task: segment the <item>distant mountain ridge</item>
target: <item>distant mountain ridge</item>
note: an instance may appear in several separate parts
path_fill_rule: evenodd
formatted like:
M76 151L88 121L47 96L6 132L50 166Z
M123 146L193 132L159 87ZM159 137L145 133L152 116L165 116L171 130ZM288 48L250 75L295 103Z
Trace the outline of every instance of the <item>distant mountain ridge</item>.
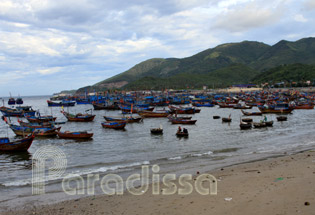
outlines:
M261 78L261 73L285 64L315 64L315 38L304 38L294 42L282 40L271 46L260 42L252 41L245 41L238 43L227 43L208 49L189 57L183 58L155 58L144 61L138 64L126 71L110 78L97 83L92 86L81 88L80 90L92 89L101 90L113 88L119 88L136 90L143 89L182 88L193 87L197 88L205 85L209 86L224 87L233 84L255 82L255 77Z

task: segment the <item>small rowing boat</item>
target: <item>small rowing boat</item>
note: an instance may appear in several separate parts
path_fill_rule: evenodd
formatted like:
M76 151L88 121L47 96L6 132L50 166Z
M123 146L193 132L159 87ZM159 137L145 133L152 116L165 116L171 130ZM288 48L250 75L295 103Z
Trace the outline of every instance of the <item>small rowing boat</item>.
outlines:
M78 132L74 132L67 131L63 132L57 132L57 136L58 134L59 138L66 139L88 139L92 138L93 134L94 133L89 133L86 131Z

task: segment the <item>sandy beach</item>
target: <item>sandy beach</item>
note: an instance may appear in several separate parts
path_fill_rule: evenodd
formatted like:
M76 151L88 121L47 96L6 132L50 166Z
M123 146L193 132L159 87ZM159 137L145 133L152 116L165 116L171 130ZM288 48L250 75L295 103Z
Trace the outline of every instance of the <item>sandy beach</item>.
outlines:
M195 191L189 195L152 195L151 189L139 197L129 194L109 196L104 195L100 196L93 196L59 203L50 205L34 206L28 205L23 208L5 212L4 215L23 214L45 214L49 215L74 214L161 214L233 214L237 215L246 214L253 214L257 215L262 214L286 215L291 214L314 214L315 208L315 151L312 150L292 155L287 155L275 158L236 165L210 172L217 178L218 187L218 191L217 195L201 195Z

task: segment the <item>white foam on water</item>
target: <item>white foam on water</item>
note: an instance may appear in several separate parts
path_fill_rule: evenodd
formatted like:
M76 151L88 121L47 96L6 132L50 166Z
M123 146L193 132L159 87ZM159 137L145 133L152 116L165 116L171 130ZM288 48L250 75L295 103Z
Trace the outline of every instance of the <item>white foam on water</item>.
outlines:
M92 169L81 171L80 170L65 174L63 176L59 177L47 177L43 180L39 181L40 182L47 182L56 180L60 180L64 178L67 175L74 177L91 174L96 173L104 173L108 171L115 171L115 170L128 168L135 167L143 165L149 165L150 163L150 161L145 161L141 162L137 162L131 163L124 165L120 165L105 167L101 167L96 169ZM5 182L0 184L6 187L15 186L24 186L32 184L32 179L21 179L23 180L11 181Z

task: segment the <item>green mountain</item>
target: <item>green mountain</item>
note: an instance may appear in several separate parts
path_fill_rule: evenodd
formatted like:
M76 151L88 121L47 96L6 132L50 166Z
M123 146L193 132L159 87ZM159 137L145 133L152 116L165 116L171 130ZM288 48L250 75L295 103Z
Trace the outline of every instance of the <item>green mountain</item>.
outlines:
M315 64L315 38L305 38L295 42L291 42L283 40L271 47L261 56L257 60L252 62L250 66L260 71L266 70L283 64L292 64L296 63L309 64Z
M265 72L259 74L252 79L253 82L258 83L272 82L274 83L281 82L285 82L289 83L294 82L302 82L309 81L313 82L315 79L315 65L311 65L296 63L298 64L282 65L278 66L268 70Z
M92 89L101 90L113 88L134 89L150 89L173 88L185 88L190 87L199 88L205 85L209 86L224 87L234 84L243 83L248 83L252 80L256 82L260 79L259 73L263 73L268 70L281 65L298 63L305 64L315 64L315 38L305 38L295 42L291 42L283 40L272 46L263 43L251 41L245 41L238 43L229 43L220 45L214 48L208 49L190 57L180 59L176 58L169 58L165 59L159 58L150 59L140 63L128 70L111 78L102 81L92 86L81 88L81 90L88 89Z

